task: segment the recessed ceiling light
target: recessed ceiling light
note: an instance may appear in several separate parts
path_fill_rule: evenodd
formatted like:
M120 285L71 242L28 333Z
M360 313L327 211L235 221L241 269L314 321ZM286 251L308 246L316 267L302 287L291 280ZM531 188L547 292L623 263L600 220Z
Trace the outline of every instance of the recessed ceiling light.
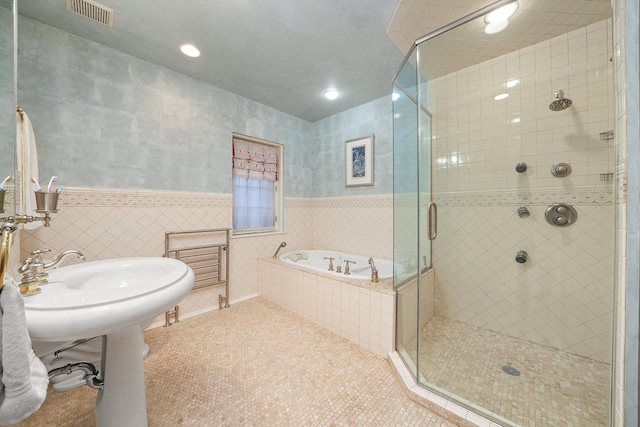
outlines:
M506 93L501 93L503 94L496 95L494 98L494 100L501 100L505 99L510 95Z
M180 46L180 51L181 49L182 53L190 57L199 57L200 55L200 51L194 46L190 44L184 44Z
M485 28L485 33L490 35L498 33L502 31L508 26L509 22L510 21L506 20L505 21L487 24Z
M333 100L337 99L340 95L339 91L338 91L334 89L331 89L326 91L322 94L329 100Z
M484 19L487 24L492 24L501 23L507 21L518 9L519 5L517 1L513 2L501 7L486 15Z
M504 85L505 87L510 88L514 87L518 85L520 81L519 79L510 79L512 80L508 80Z

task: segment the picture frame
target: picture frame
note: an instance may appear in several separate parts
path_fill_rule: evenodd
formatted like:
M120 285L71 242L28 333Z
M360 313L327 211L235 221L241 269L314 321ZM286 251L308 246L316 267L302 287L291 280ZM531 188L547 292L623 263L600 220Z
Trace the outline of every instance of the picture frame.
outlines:
M374 135L370 135L363 137L345 141L345 187L374 186Z

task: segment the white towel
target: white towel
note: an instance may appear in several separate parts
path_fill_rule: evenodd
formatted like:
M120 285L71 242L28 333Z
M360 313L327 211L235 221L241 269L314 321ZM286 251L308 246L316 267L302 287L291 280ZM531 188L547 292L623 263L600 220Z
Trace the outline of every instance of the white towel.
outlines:
M0 370L1 379L0 386L0 424L15 424L28 417L38 410L45 400L48 383L48 373L44 365L35 355L31 347L31 343L28 333L23 300L18 288L12 284L6 282L0 294L0 344L1 363Z
M32 123L25 112L18 113L17 128L16 153L18 165L19 166L16 170L16 187L20 187L20 191L15 193L15 201L16 213L22 215L35 216L39 215L35 211L35 199L34 192L37 188L31 181L32 176L38 181L38 162L36 144ZM38 221L23 223L18 225L24 229L35 229L42 226L44 222Z

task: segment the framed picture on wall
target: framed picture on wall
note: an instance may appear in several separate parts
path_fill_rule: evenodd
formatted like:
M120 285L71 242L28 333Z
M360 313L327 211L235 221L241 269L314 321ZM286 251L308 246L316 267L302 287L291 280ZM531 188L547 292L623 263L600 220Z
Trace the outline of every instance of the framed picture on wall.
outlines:
M345 150L345 178L346 176L345 187L371 186L374 185L374 135L363 137L346 141Z

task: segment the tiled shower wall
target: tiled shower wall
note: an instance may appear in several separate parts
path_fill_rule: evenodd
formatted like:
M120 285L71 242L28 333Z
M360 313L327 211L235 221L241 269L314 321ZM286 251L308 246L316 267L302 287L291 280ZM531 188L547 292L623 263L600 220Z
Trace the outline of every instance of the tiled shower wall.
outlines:
M599 133L613 130L614 107L613 98L613 65L611 61L611 20L604 20L577 30L433 80L427 83L427 108L433 115L434 158L435 168L433 190L437 192L524 190L548 188L612 187L601 182L599 174L613 171L613 141L600 141ZM570 109L553 113L548 107L560 88L573 103ZM552 165L561 162L571 163L572 174L563 179L554 178L549 171ZM525 174L515 173L515 165L524 161L529 166ZM494 100L498 94L509 94L506 99Z
M606 362L611 360L613 281L613 183L600 181L600 174L614 171L613 142L601 140L599 134L612 129L614 115L610 34L612 21L605 20L555 38L439 78L427 84L428 109L433 114L435 199L439 207L439 233L433 249L436 280L437 314L491 330ZM562 202L572 204L578 211L578 221L565 229L546 224L543 212L548 205ZM554 112L547 108L559 88L574 102L569 110ZM572 174L564 178L553 177L549 168L559 162L570 163ZM525 265L517 264L514 259L518 249L527 251L530 259ZM521 219L516 214L517 206L528 206L531 218ZM522 175L515 171L515 164L526 161L528 168ZM503 93L510 95L505 100L494 100L494 96Z

